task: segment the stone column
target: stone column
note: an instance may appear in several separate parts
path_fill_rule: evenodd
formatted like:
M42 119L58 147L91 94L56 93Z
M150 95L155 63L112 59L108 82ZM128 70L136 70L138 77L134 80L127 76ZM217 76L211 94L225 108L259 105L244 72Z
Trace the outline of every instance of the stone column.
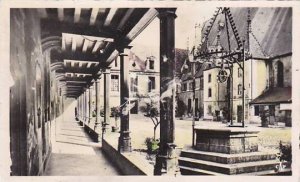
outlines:
M156 10L159 12L158 16L160 20L160 98L160 139L159 152L156 158L156 162L154 172L155 175L175 175L177 170L176 163L177 157L176 159L175 149L176 145L174 143L175 138L174 133L174 124L175 114L174 110L175 92L175 83L174 79L175 65L175 30L174 32L176 13L175 15L176 8L160 8Z
M84 91L81 95L81 122L83 122L84 116L83 118L84 114L84 98L83 97Z
M93 111L92 104L92 99L93 101L92 97L93 85L91 85L89 89L89 114L88 125L90 123L92 119L91 120Z
M106 68L104 71L104 103L104 124L103 132L104 134L109 127L110 121L110 104L109 100L110 94L110 83L111 79L110 68Z
M86 90L86 96L85 94L86 98L85 96L86 100L86 113L85 117L86 117L85 121L88 125L90 113L89 102L90 102L89 97L89 93L90 91L88 87Z
M78 112L78 120L80 117L80 111L81 113L80 106L81 108L80 101L81 97L80 96L77 98L78 106L77 104Z
M100 123L100 78L98 78L97 80L96 78L95 85L96 101L96 118L94 130L96 131L96 130Z
M84 111L83 116L83 125L84 127L84 123L86 122L86 110L87 112L86 107L87 106L86 102L87 98L86 100L86 88L83 94L83 107L84 105L83 109L83 113Z
M129 95L129 64L128 66L129 62L125 62L125 58L123 57L127 56L124 52L124 48L120 48L122 49L119 49L120 65L120 99L121 113L120 120L121 118L120 127L120 134L118 146L118 151L121 152L131 152L132 148L131 147L131 141L129 127L130 106Z
M80 105L79 106L80 110L79 108L80 112L79 114L80 114L79 118L79 122L81 122L83 110L82 107L83 109L82 95L82 93L79 97L79 101Z

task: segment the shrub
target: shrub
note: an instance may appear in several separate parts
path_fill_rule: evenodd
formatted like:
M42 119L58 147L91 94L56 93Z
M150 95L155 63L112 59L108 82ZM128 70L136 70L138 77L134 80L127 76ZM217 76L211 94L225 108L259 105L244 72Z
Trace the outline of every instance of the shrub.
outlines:
M284 161L291 162L292 160L292 149L291 144L288 144L284 145L281 140L279 143L279 148L280 152L279 155L279 159L280 161Z
M152 138L148 137L144 140L146 141L144 142L147 147L147 152L150 153L154 153L158 150L159 146L159 141L157 138L156 140Z

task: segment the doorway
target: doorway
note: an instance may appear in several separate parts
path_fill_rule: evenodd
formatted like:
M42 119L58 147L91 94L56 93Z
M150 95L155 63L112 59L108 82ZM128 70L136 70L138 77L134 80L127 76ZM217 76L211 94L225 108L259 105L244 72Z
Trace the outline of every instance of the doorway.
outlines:
M188 99L188 114L192 113L191 112L191 99Z
M243 106L239 105L237 107L237 122L240 123L242 122L242 118L243 112L242 107Z

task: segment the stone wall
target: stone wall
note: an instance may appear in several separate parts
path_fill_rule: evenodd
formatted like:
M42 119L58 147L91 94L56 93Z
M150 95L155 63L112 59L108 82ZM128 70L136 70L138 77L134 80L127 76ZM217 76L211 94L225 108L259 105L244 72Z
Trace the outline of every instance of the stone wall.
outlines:
M283 87L291 87L292 85L291 81L292 79L292 58L291 56L286 56L282 57L272 60L270 67L270 87L276 87L278 84L278 76L277 78L278 70L278 64L280 61L283 65Z
M194 109L195 105L193 105L193 89L192 91L189 85L192 84L192 80L187 80L185 81L181 81L181 85L182 86L178 87L178 99L184 103L184 107L182 108L185 108L184 115L184 116L188 116L192 114L188 111L188 100L190 99L192 104L191 107L194 112ZM200 78L196 78L195 81L195 86L196 84L195 91L195 103L197 98L198 102L198 107L200 114L199 112L199 117L202 117L204 112L203 95L203 90L204 89L200 90ZM185 91L181 90L181 88L184 83L187 83L187 90Z
M45 59L42 49L41 40L40 20L38 12L32 9L11 9L10 16L10 31L10 63L11 71L15 84L11 87L10 102L11 111L10 116L11 154L12 163L11 170L11 175L38 175L42 173L46 165L46 162L51 153L51 142L50 138L51 134L50 103L54 101L50 97L50 84L51 80L50 73L50 59Z

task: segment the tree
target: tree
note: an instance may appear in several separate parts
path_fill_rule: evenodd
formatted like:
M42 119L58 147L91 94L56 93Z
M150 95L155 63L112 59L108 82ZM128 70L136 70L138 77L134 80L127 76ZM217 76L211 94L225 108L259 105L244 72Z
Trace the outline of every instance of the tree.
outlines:
M152 121L154 125L153 132L154 132L153 135L153 139L156 140L156 130L160 123L159 118L158 120L159 116L159 113L157 107L156 107L152 105L147 103L147 108L148 108L147 110L148 112L145 116L149 117Z
M158 109L159 105L159 96L158 94L154 92L150 92L150 93L146 95L143 98L141 95L137 95L139 99L145 98L144 99L144 100L146 103L146 108L145 110L146 114L144 114L144 116L149 117L152 121L154 125L153 132L153 140L156 140L156 130L160 123L159 117L159 113Z

